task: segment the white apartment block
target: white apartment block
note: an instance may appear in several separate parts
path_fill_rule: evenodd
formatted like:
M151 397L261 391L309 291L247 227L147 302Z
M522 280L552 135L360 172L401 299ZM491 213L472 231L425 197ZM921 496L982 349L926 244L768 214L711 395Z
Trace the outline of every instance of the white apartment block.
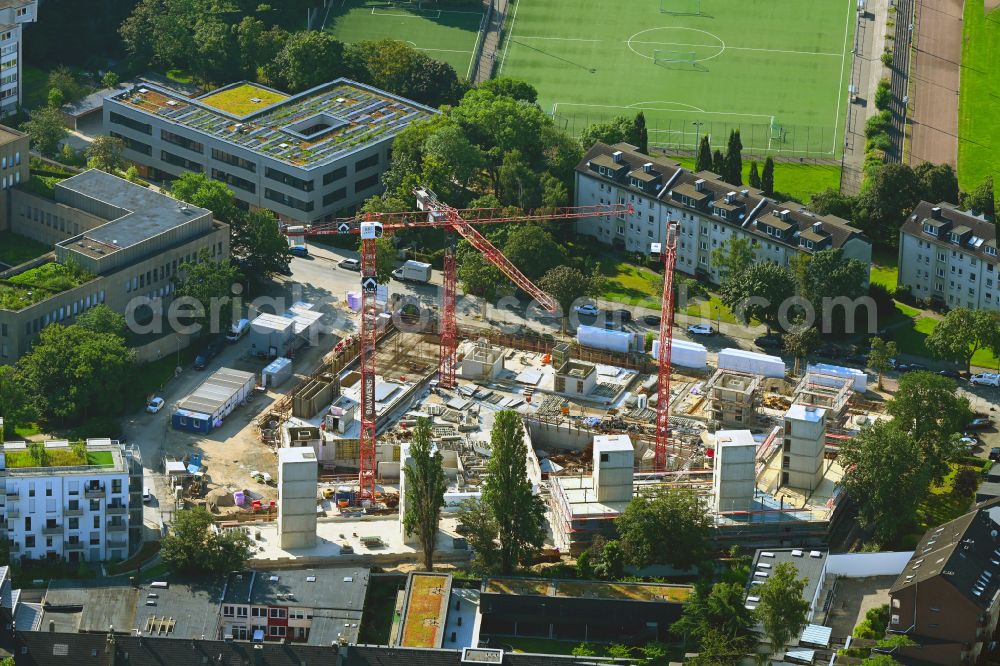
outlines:
M0 0L0 118L15 113L22 100L22 86L20 72L20 64L22 60L22 24L36 21L37 16L38 0Z
M796 202L780 203L747 186L732 186L712 172L693 173L673 161L639 154L634 146L622 143L612 146L597 142L587 153L576 169L576 205L632 204L634 214L582 220L577 223L577 232L593 236L600 242L624 250L649 254L652 243L663 243L668 220L680 222L676 270L719 282L718 269L712 265L712 252L735 235L747 237L753 243L757 260L787 265L794 255L841 248L845 258L856 258L867 265L871 264L871 243L861 232L840 218L815 214Z
M110 439L88 440L85 444L85 464L72 464L80 457L81 449L75 449L66 441L45 442L44 447L48 460L40 466L24 442L4 443L0 457L0 482L4 487L2 510L11 559L64 559L70 562L89 561L112 561L126 559L130 553L130 535L135 546L141 537L142 515L141 488L142 480L141 463L136 449L125 447Z
M914 297L937 300L951 308L964 307L968 308L1000 310L1000 274L997 269L998 262L997 231L995 223L961 210L955 205L943 202L935 205L922 200L900 228L898 287L909 287Z

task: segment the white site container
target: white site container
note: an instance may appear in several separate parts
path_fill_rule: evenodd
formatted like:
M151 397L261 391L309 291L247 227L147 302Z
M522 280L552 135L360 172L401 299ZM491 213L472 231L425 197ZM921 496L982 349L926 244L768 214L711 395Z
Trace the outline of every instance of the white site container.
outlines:
M841 380L849 378L852 379L852 387L855 392L863 393L867 391L868 381L868 376L866 372L855 368L820 363L818 364L808 364L807 371L811 376L811 381L821 385L827 385L823 378L824 375L831 377L828 385L835 386L840 383L835 377Z
M622 353L627 353L632 350L633 340L633 334L628 332L611 330L585 325L580 325L577 330L577 343L587 347Z
M740 349L728 348L718 352L718 369L732 370L767 377L784 378L786 369L784 361L779 357L764 354Z
M704 345L694 342L676 339L672 341L671 350L671 365L675 366L699 369L703 369L707 367L707 350ZM654 340L651 354L654 359L659 360L659 340Z

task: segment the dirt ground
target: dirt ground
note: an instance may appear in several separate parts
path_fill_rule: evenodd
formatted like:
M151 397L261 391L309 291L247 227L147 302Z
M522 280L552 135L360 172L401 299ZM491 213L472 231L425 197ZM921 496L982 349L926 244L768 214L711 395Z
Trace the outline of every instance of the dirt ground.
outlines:
M919 23L916 38L917 47L911 73L914 78L912 125L909 161L912 166L927 161L934 163L947 163L955 167L957 163L958 135L958 111L962 39L963 0L918 0Z
M832 635L836 637L845 637L850 635L857 623L862 620L869 609L878 607L888 602L888 590L896 580L896 576L877 576L865 578L838 578L833 603L827 616L825 624L833 629Z

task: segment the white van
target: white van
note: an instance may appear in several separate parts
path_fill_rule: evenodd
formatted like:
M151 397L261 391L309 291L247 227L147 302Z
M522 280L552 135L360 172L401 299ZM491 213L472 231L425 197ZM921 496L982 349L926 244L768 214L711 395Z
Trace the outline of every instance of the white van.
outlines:
M152 492L152 480L148 478L144 478L142 499L144 504L149 504L152 500L153 493Z
M1000 386L1000 375L993 373L984 373L975 375L970 378L970 384L996 387Z
M240 319L239 321L231 326L229 331L226 336L226 340L231 343L234 343L238 341L248 333L250 329L250 321L247 319Z

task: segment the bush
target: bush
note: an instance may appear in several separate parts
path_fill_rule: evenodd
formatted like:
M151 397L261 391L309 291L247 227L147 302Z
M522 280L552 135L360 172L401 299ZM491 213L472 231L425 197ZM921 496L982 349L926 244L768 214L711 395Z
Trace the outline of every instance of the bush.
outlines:
M891 317L895 314L895 304L893 298L893 292L880 284L872 283L869 287L869 296L875 301L877 316L880 323L884 319Z
M890 112L886 110L874 115L866 121L865 128L865 134L866 138L871 138L874 136L888 132L891 128L892 117Z
M892 98L891 85L889 80L884 78L879 81L874 96L874 102L877 109L882 110L886 110L891 102Z
M892 66L893 60L893 53L886 51L881 56L881 60L883 64L888 67Z
M916 301L912 293L911 287L905 285L901 285L896 288L893 294L893 297L900 302L910 305L915 305Z

